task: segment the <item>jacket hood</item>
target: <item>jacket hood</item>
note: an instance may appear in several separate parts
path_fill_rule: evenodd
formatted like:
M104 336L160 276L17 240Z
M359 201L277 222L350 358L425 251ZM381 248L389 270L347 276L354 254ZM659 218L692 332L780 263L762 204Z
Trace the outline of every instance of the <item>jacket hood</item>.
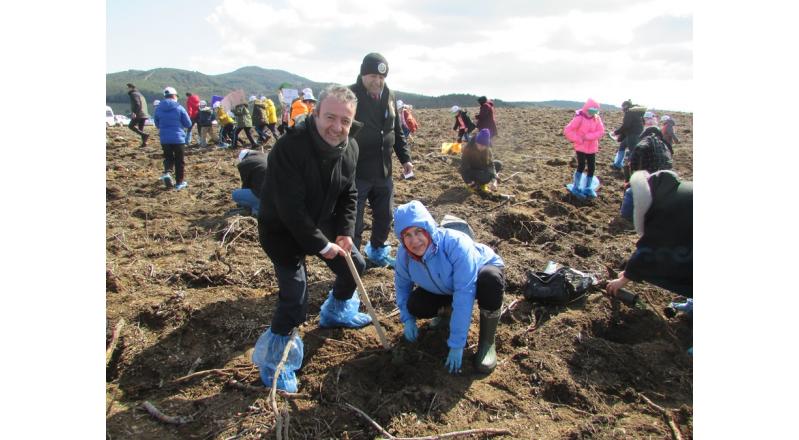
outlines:
M416 200L414 200L396 208L394 215L395 230L395 234L401 245L402 243L401 234L407 227L420 227L427 231L430 236L433 243L437 243L437 225L432 216L422 203Z
M177 101L170 99L163 99L165 100L161 100L158 107L159 111L175 111L180 105Z
M674 191L681 183L677 174L669 170L663 170L650 174L645 170L639 170L632 174L630 181L630 185L633 197L633 221L635 229L639 236L643 236L645 231L644 228L645 218L655 199L659 199L663 195Z
M600 105L596 100L592 99L589 98L580 110L584 115L588 115L588 109L593 107L594 108L600 109Z
M635 105L627 110L627 112L632 113L640 113L641 117L646 112L647 108L643 106L637 105Z
M640 136L641 139L645 138L650 135L654 134L657 137L662 141L664 140L662 132L659 127L655 126L650 126L645 129Z

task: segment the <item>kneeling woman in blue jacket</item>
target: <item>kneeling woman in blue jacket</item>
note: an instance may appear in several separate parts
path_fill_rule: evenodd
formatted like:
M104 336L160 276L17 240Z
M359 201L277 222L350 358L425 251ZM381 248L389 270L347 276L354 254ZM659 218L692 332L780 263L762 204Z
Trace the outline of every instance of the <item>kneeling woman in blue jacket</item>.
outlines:
M490 373L496 366L495 336L505 284L503 272L504 261L488 246L473 241L466 233L438 226L428 211L419 201L414 200L397 208L395 212L395 232L401 244L398 249L395 270L396 299L404 329L404 336L409 341L414 342L418 335L417 318L434 318L440 309L452 305L448 345L450 349L445 364L452 374L461 370L463 351L466 344L473 306L476 299L480 309L480 327L478 348L474 366L480 373Z

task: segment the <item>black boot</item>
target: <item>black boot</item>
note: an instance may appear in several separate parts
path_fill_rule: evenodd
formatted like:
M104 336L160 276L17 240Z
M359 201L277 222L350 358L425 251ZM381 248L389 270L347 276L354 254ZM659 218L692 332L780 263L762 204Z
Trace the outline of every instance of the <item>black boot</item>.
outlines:
M480 309L479 339L477 353L474 360L476 370L481 373L487 374L492 372L496 366L497 362L496 357L495 336L498 323L500 318L501 310L492 311Z

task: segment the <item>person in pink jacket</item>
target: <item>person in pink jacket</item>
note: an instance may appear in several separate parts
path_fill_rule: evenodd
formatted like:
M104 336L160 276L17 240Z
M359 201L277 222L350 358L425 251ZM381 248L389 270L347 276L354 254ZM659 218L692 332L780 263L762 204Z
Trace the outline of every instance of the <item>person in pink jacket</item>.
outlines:
M599 148L599 140L604 136L605 128L599 114L600 104L594 100L589 98L581 109L576 111L574 118L564 127L564 136L573 143L577 157L578 165L574 176L573 193L579 196L596 197L596 193L591 187L591 183L595 169L595 156ZM587 172L584 187L580 190L580 183L587 164Z

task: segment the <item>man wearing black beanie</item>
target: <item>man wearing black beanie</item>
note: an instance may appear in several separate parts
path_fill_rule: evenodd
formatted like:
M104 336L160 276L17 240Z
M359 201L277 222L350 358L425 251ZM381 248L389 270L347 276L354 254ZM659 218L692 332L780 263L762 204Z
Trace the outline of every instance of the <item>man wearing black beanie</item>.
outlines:
M403 134L394 94L384 83L389 70L387 59L378 53L369 53L364 57L356 83L350 86L358 98L358 102L355 119L364 125L355 137L360 149L356 172L356 184L358 195L355 234L353 238L354 246L359 249L364 225L363 218L367 199L372 210L373 216L371 237L365 248L365 255L372 264L382 267L387 266L393 267L395 259L390 256L391 248L386 242L390 231L393 213L392 148L402 166L404 175L410 175L414 167L410 160L410 152Z

